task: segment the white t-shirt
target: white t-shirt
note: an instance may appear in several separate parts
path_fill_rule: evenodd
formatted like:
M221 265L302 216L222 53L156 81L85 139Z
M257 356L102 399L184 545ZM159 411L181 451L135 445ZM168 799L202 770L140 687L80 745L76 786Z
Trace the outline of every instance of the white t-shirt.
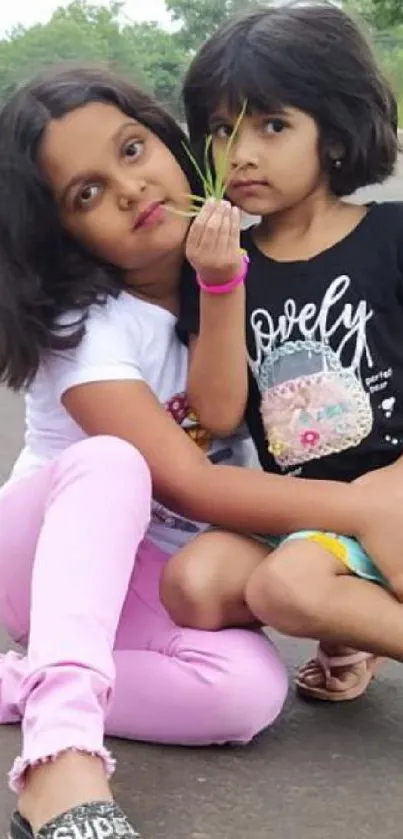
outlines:
M105 305L93 305L90 309L84 338L77 349L49 354L42 362L37 374L26 395L26 421L25 444L12 472L11 480L16 480L34 471L55 457L72 444L86 438L86 434L67 412L61 401L63 394L71 387L85 383L109 380L144 381L174 418L208 455L213 462L248 466L253 449L244 429L232 438L222 441L214 440L201 429L186 402L186 385L188 365L188 350L178 339L175 328L177 319L166 310L139 299L123 291L116 300L111 297ZM206 527L180 517L155 502L148 536L165 551L173 553Z

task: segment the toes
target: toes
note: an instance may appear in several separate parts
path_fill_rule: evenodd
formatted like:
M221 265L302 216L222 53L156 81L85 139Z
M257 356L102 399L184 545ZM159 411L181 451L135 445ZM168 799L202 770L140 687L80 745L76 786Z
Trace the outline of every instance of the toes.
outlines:
M298 677L299 683L304 683L307 687L320 688L326 686L326 676L320 664L316 661L312 660L307 663L299 670Z

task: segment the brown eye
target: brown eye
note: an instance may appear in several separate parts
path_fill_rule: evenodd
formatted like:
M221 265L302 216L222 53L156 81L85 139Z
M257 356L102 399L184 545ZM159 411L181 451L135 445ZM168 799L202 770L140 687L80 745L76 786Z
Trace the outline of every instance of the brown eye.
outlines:
M131 159L137 159L143 151L144 146L144 142L139 140L134 140L134 139L125 144L123 151L123 155Z
M214 126L211 133L213 137L220 140L224 140L229 139L231 135L233 130L231 127L224 124Z
M278 118L273 118L266 121L264 125L265 133L270 134L280 134L286 128L286 124L282 119Z
M98 196L100 189L100 184L88 184L81 190L77 197L77 202L79 205L84 207L90 205Z

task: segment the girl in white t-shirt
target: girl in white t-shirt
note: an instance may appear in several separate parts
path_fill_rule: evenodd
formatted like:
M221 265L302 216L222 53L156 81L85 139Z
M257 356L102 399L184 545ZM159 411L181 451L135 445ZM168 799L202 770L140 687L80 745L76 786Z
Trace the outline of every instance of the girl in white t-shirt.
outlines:
M21 797L10 831L13 839L39 833L40 837L138 836L112 799L108 781L115 763L104 745L104 733L141 740L194 745L248 741L279 714L286 694L286 672L273 647L260 633L238 627L213 633L176 627L160 603L160 575L169 557L203 527L194 523L206 521L229 528L279 533L310 527L353 533L375 554L380 544L397 553L393 524L401 509L402 491L388 475L388 495L380 511L379 481L362 488L283 478L226 465L244 462L240 437L220 443L209 440L186 405L187 352L175 335L179 282L187 280L184 249L188 228L189 193L197 188L178 127L149 97L103 70L69 68L39 78L16 92L0 113L0 374L13 389L27 385L25 447L0 497L0 621L12 636L28 648L25 658L10 653L0 660L0 721L23 723L23 749L11 772L11 784ZM228 212L220 234L218 271L228 270L227 257L239 235L238 211ZM252 569L234 561L233 574L216 584L233 590ZM229 622L242 625L247 616L240 610Z

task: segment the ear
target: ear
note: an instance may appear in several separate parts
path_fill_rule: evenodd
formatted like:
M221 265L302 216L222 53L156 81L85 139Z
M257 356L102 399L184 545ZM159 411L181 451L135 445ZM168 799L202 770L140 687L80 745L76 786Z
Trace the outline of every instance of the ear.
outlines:
M345 148L342 143L337 143L331 145L328 152L330 160L333 164L339 168L343 161L345 156Z

